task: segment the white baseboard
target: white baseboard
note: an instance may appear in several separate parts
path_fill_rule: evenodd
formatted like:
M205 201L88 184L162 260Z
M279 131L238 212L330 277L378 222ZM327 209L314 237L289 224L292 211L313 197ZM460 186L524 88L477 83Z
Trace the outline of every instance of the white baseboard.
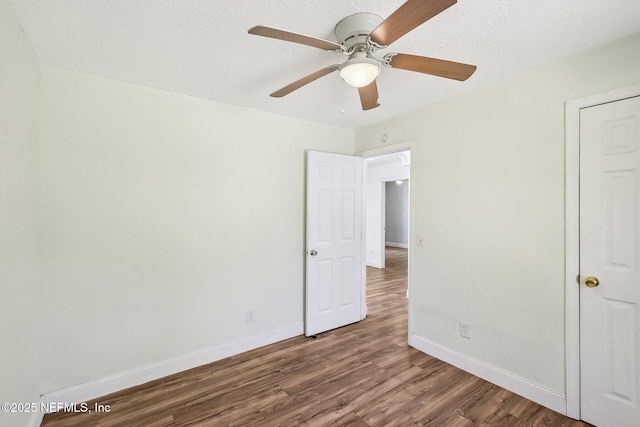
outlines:
M28 422L28 427L39 427L42 423L45 413L43 412L35 411L37 412L33 412Z
M408 244L404 243L389 242L385 242L385 246L395 247L400 248L408 249Z
M410 345L419 350L499 386L557 412L566 415L566 397L556 392L534 383L502 369L447 348L417 335L412 334Z
M302 323L297 323L282 328L216 347L191 353L113 375L64 389L42 395L41 404L62 403L75 403L79 404L96 398L186 370L267 345L303 334L304 328ZM34 420L30 425L35 427L41 425ZM40 414L41 421L44 414Z

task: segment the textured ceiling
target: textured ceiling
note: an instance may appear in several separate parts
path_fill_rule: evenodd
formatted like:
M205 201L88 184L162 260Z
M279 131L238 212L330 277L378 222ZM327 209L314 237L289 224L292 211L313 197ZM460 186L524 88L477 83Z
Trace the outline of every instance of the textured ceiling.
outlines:
M271 92L316 70L345 60L344 56L296 44L246 34L250 27L260 24L332 40L334 25L345 16L364 11L387 17L405 0L16 0L9 0L41 63L60 68L348 128L357 128L405 113L595 46L640 31L640 0L463 0L403 37L383 52L402 52L445 59L477 65L479 69L468 81L461 82L395 69L383 69L378 81L381 106L371 111L361 111L357 90L346 86L335 72L280 99L268 97Z

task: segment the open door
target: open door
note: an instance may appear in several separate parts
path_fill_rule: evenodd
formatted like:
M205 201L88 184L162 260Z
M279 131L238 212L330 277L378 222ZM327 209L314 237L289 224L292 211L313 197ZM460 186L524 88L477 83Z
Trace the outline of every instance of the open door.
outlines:
M364 300L363 225L363 159L358 157L309 151L307 155L307 219L305 334L309 336L360 321L365 317Z

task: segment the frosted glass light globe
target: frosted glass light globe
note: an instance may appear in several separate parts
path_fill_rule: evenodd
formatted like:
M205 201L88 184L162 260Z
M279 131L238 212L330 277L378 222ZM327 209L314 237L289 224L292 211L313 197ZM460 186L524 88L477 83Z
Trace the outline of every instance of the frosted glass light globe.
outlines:
M350 59L344 63L340 70L340 75L348 85L358 88L366 86L372 83L380 73L380 65L375 59L368 58L364 52L357 52L352 59Z

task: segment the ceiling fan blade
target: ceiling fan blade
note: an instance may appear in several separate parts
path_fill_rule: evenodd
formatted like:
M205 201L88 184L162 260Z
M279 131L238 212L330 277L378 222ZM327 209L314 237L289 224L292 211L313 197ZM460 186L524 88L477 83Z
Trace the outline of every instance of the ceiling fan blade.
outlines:
M423 73L456 80L463 81L469 78L476 71L476 66L472 65L432 58L406 54L390 54L390 64L391 68L396 68Z
M334 65L322 69L317 71L298 80L270 94L271 97L283 97L307 84L312 82L322 77L335 71L339 68L339 65Z
M334 42L309 36L291 32L274 28L262 26L255 26L248 30L249 34L250 34L273 38L305 45L329 51L341 51L344 49L342 45Z
M375 108L379 106L378 97L379 97L378 93L377 84L375 80L373 82L366 86L358 88L359 93L362 107L363 110L369 110Z
M394 12L376 28L370 33L370 39L377 44L383 46L388 46L395 41L407 33L441 12L455 4L457 0L408 0Z

